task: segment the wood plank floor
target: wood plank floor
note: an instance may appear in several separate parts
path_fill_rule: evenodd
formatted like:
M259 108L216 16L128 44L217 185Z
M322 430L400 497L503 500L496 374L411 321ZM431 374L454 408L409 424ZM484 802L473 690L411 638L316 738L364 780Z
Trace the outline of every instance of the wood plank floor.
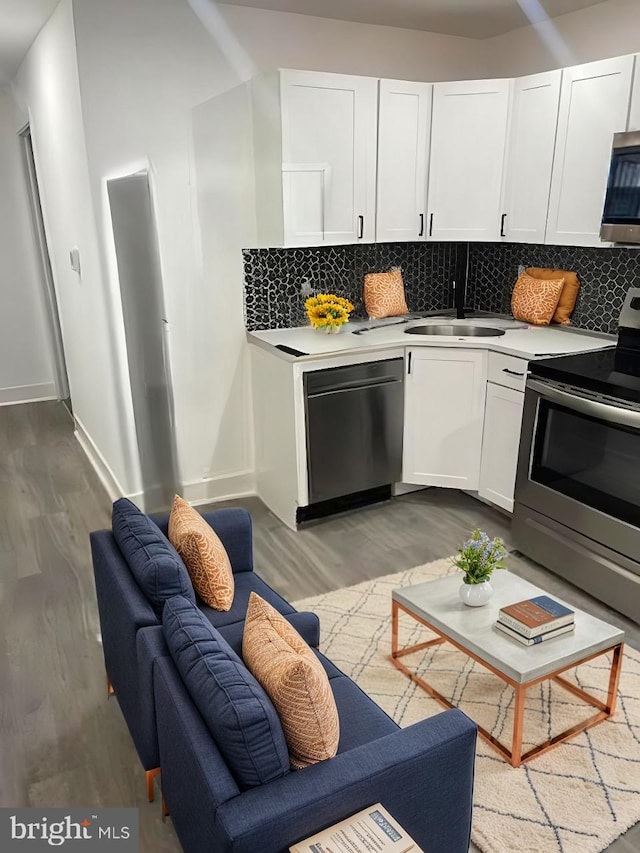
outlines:
M90 530L109 526L110 502L72 433L72 422L61 403L43 403L0 407L0 806L132 806L140 809L141 853L162 853L181 850L170 823L161 823L159 803L146 803L142 772L116 700L107 700L88 538ZM479 526L509 543L509 518L460 493L434 489L413 493L388 503L312 525L294 534L284 526L255 498L232 502L248 507L254 519L256 567L260 574L289 600L324 592L452 554L473 526ZM630 644L640 649L640 628L540 567L523 558L510 557L510 569L578 606L625 628ZM608 848L611 853L631 853L640 849L640 824Z

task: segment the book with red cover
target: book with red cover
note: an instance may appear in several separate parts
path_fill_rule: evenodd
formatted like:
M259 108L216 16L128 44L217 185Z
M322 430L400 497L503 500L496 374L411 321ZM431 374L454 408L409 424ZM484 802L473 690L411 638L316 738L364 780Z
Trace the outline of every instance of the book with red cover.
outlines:
M526 636L532 637L553 629L572 624L575 617L574 611L546 596L538 596L531 599L518 602L501 608L498 617L499 621L511 627Z

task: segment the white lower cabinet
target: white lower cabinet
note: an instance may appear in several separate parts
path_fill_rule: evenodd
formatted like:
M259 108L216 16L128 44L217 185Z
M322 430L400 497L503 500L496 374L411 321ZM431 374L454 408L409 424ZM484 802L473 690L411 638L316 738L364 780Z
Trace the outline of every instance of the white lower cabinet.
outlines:
M484 407L487 381L487 352L482 350L425 347L408 350L406 378L403 465L403 483L476 490L479 486Z
M480 483L478 492L481 497L511 512L513 507L516 473L524 398L524 392L488 382L487 387L480 473Z

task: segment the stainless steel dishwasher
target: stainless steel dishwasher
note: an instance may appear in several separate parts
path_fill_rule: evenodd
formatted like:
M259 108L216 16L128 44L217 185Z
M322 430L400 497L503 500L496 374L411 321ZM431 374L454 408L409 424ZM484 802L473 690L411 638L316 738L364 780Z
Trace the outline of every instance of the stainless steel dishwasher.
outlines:
M403 417L403 358L386 360L307 372L304 377L309 504L315 504L393 483L401 480Z

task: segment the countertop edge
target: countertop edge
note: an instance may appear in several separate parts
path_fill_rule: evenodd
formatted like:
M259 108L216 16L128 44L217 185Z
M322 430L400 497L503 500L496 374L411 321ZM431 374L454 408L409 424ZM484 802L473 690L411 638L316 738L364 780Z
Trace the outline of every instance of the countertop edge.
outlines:
M440 339L430 340L414 336L411 341L374 342L356 347L325 351L318 353L306 353L300 356L290 354L280 349L274 344L260 337L260 332L278 330L260 330L252 331L246 330L247 343L257 347L287 362L294 364L313 362L335 357L369 353L401 348L430 347L481 349L524 359L528 361L572 354L567 352L541 353L533 353L500 343L501 338L487 339L475 339L470 337L463 342L458 338L454 340L444 340ZM609 342L611 347L615 346L616 336L603 333L563 326L552 330L558 333L572 333ZM600 351L607 348L595 346L578 351L582 353Z

